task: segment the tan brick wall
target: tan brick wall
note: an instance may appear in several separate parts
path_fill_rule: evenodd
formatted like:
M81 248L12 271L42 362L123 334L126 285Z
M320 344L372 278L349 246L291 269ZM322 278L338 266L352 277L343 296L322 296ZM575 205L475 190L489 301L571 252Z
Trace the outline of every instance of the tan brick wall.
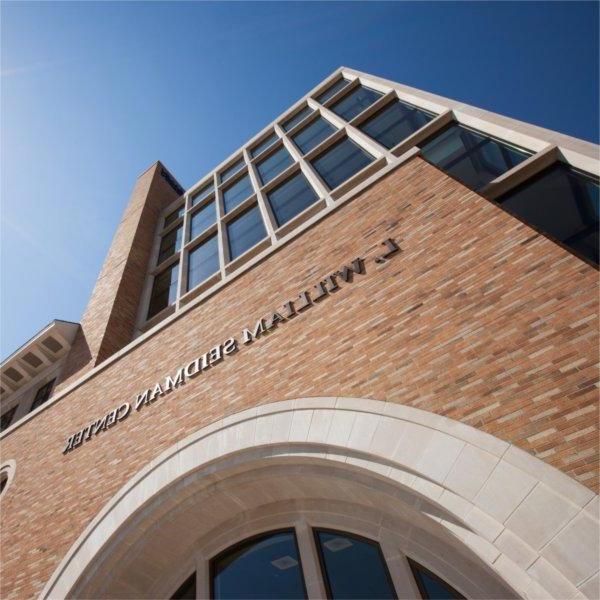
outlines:
M353 396L395 401L438 413L479 428L520 446L596 490L598 483L597 377L598 347L597 271L416 157L186 315L168 326L6 438L2 445L3 459L16 458L16 478L2 501L2 598L25 598L39 592L75 539L117 490L153 458L185 436L220 417L257 404L304 396ZM391 236L399 242L404 252L383 265L367 264L367 273L271 333L67 455L60 454L66 437L148 387L229 336L235 335L301 291Z

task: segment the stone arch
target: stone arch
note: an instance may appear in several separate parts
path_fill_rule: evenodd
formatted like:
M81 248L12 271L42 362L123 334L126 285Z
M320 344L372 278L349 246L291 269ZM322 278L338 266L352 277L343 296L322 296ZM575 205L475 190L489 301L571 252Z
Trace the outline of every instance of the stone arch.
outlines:
M206 560L224 548L234 533L240 538L288 522L302 526L336 525L387 544L391 552L407 552L446 575L456 587L472 597L594 597L593 587L598 567L598 538L597 497L589 490L557 470L508 443L466 425L432 413L392 403L362 398L305 398L262 405L224 418L180 441L151 462L116 493L75 542L43 590L41 598L99 596L167 596L187 570L205 568ZM148 564L166 573L158 583L143 576ZM178 541L169 556L169 539ZM218 535L226 523L227 537ZM307 574L307 584L319 587ZM150 540L161 540L154 550ZM161 541L166 522L170 528Z

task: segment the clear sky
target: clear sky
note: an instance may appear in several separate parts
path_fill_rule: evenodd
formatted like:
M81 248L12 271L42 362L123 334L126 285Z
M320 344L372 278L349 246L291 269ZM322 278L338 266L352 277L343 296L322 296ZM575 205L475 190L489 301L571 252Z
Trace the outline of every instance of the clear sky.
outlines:
M1 8L1 255L0 354L4 358L55 317L79 322L137 175L160 158L186 189L342 64L598 143L598 106L598 2L413 3L169 2L2 2Z

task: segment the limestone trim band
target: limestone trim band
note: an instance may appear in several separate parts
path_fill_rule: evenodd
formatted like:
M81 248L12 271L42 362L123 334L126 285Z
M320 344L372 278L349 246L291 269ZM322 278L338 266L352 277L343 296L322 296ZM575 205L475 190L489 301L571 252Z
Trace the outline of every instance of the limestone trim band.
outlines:
M99 553L118 532L166 489L193 474L199 479L215 478L225 469L251 461L301 457L336 464L342 463L358 473L370 473L400 489L410 491L439 508L444 515L438 522L523 597L593 598L598 574L598 496L568 476L506 442L461 423L411 407L367 399L325 397L283 401L259 406L217 421L171 447L131 479L98 514L72 546L41 594L41 598L67 597Z

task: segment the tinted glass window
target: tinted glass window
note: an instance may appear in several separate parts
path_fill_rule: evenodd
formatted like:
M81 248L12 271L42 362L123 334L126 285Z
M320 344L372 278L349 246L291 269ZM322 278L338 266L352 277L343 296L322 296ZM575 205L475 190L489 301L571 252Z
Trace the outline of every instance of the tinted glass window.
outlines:
M273 210L278 226L282 225L294 217L316 201L318 197L306 179L303 174L299 173L283 183L268 194L268 199Z
M227 228L230 256L231 261L236 258L252 247L266 236L266 230L257 204L227 224Z
M493 139L455 124L443 132L421 146L421 153L429 161L474 190L479 190L494 179L526 159L530 154Z
M413 561L409 559L408 561L422 596L425 600L464 600L464 597L452 587L432 572Z
M17 408L17 405L3 414L0 419L0 431L4 431L5 429L9 427L12 422L14 416Z
M263 141L253 148L250 152L251 156L255 157L259 155L264 151L275 143L279 138L275 133L273 133Z
M396 595L391 583L388 571L379 547L376 543L354 537L347 534L325 531L317 531L315 535L321 556L329 591L329 595L333 600L342 599L395 599Z
M221 172L220 177L221 182L224 182L231 178L234 174L238 173L245 165L243 158L241 158L232 165Z
M335 188L367 165L372 162L373 158L348 138L346 138L336 144L311 162L319 174L331 190Z
M185 209L184 205L178 209L175 210L165 217L164 226L165 227L166 227L184 215Z
M190 239L194 239L194 238L216 222L216 215L215 202L211 201L192 215L190 222Z
M346 87L350 82L350 81L343 78L336 82L320 95L315 99L322 104L324 104L338 92Z
M293 140L304 155L311 150L337 130L327 121L323 117L319 117L309 125L293 136Z
M352 91L333 105L332 104L331 110L347 121L351 120L381 97L381 93L362 86L359 86Z
M174 302L177 295L178 271L178 263L176 263L159 274L154 278L147 319L149 319Z
M261 180L264 185L273 179L287 167L293 163L292 159L287 150L283 147L282 147L257 165Z
M400 142L422 127L433 118L433 115L399 101L394 101L368 119L360 128L367 134L389 149L395 146Z
M192 202L192 206L194 206L212 194L214 190L214 184L212 183L207 185L200 190L195 196L193 196Z
M314 112L310 107L306 106L297 113L287 121L283 124L283 128L286 132L290 130L297 125L307 117Z
M170 600L195 600L196 596L196 573L193 573L180 587L175 593Z
M188 266L188 290L190 290L210 276L217 272L219 268L218 237L215 234L203 242L189 253Z
M54 385L55 379L53 379L47 383L39 388L36 393L34 400L30 409L32 411L45 402L49 399Z
M290 530L261 536L245 542L217 557L212 563L212 597L216 599L265 599L302 599L306 597L303 576L294 533Z
M527 223L567 245L596 264L600 261L598 248L599 242L599 187L597 182L574 171L564 164L558 163L511 191L498 200L504 207Z
M251 195L253 194L253 188L249 177L247 174L223 192L224 208L225 213L230 211Z
M181 248L183 226L180 226L164 235L161 240L157 262L159 264L174 254Z

